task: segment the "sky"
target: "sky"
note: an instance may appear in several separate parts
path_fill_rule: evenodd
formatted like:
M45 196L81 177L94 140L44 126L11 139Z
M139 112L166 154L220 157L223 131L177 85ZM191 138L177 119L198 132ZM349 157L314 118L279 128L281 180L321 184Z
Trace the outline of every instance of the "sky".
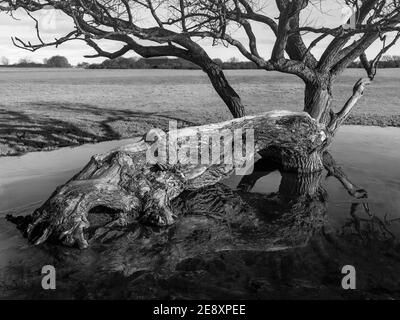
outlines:
M57 48L53 47L43 48L33 53L16 47L12 44L11 37L18 37L25 41L37 42L34 21L28 17L25 12L18 11L13 18L4 13L0 13L0 57L7 57L10 63L15 63L22 59L39 62L54 55L61 55L66 56L70 63L74 65L84 61L92 63L104 60L104 58L84 58L85 55L95 54L94 50L81 41L73 41L62 45ZM302 19L303 23L314 26L335 27L343 23L352 12L340 5L337 0L326 0L322 13L320 8L312 7L303 12ZM70 18L55 10L46 10L33 15L38 19L43 40L51 41L73 30L73 24ZM274 42L274 35L265 25L254 23L253 29L257 37L259 53L266 59L270 56ZM240 60L246 60L235 47L213 46L210 41L201 41L200 43L212 58L219 58L223 60L227 60L234 57ZM273 17L278 16L276 9L271 1L265 0L266 4L263 8L263 12ZM232 30L232 36L246 45L248 41L242 31ZM329 38L313 49L313 53L317 58L321 55L329 40ZM105 41L101 43L105 49L112 50L120 49L121 44ZM375 43L366 53L370 56L377 53L380 48L380 43ZM389 51L387 55L400 55L400 43ZM313 38L308 34L304 36L305 43L310 43ZM137 55L134 53L127 53L126 57Z

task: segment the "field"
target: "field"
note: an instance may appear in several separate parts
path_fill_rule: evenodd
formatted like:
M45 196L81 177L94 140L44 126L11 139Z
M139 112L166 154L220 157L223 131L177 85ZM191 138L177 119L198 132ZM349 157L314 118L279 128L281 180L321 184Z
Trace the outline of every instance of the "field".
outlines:
M230 118L228 110L211 86L206 75L200 71L170 70L92 70L70 69L0 69L0 91L2 99L0 106L0 155L10 155L23 153L27 151L52 149L56 147L129 137L142 134L151 127L166 128L169 120L176 119L182 125L187 125L221 121ZM232 86L237 90L246 106L248 115L276 109L303 110L303 83L295 77L287 75L256 70L236 70L225 72ZM376 81L369 88L348 122L355 124L400 126L400 69L380 70ZM338 108L348 99L354 84L363 74L362 70L350 69L337 82L334 89L335 104Z

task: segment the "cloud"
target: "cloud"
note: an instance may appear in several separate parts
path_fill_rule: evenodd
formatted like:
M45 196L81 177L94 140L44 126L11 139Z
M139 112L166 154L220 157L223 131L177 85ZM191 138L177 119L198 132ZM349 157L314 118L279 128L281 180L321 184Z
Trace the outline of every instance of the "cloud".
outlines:
M94 50L81 41L73 41L62 45L57 48L52 47L44 48L32 53L22 49L16 48L11 41L11 36L18 37L26 41L37 43L37 39L35 29L35 23L24 11L18 11L15 15L16 20L6 14L0 14L0 27L2 31L0 35L0 56L4 56L8 57L11 63L16 63L19 59L27 57L33 61L40 62L45 58L55 55L62 55L67 57L71 64L76 64L82 61L97 62L104 60L104 58L90 59L84 58L84 55L94 54ZM39 22L41 29L41 33L43 40L52 41L56 38L64 35L73 30L73 22L71 18L56 10L44 10L34 14L34 16ZM312 6L302 13L302 20L309 25L331 27L340 25L342 21L343 7L335 1L325 1L324 10ZM259 23L253 23L253 30L257 38L258 48L261 55L266 58L270 56L274 43L275 39L274 35L266 25ZM224 60L234 57L244 60L246 60L235 47L213 46L211 41L203 40L199 41L212 58L220 58ZM243 30L234 30L232 36L247 46L248 40ZM101 43L106 50L114 51L120 48L121 44L109 41L102 41ZM328 43L329 37L311 51L319 58ZM270 16L275 17L279 15L271 4L263 9ZM376 42L366 53L371 56L379 51L380 47L379 42ZM387 54L395 54L400 55L400 44L390 50ZM313 36L309 34L304 35L305 44L311 43ZM128 56L134 56L136 53L129 53Z

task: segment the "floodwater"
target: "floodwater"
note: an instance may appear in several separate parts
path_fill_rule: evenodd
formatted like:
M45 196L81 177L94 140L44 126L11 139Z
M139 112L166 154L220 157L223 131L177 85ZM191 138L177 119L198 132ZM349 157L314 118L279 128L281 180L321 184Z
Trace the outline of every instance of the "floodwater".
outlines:
M368 199L357 200L351 197L334 177L326 177L326 173L310 178L314 192L304 194L293 188L303 177L283 174L264 165L250 177L251 187L245 191L239 190L244 178L233 176L216 187L187 194L184 206L186 213L178 223L164 231L138 225L127 233L115 231L103 242L83 251L51 245L36 247L29 245L16 228L4 219L6 214L23 215L31 213L49 196L56 186L62 184L87 163L91 156L134 141L135 139L107 142L47 152L36 152L17 157L0 157L0 298L76 299L109 298L254 298L263 299L292 298L400 298L400 252L398 244L400 233L400 128L343 126L333 143L331 153L353 182L368 192ZM42 290L40 272L43 265L55 265L57 272L57 289L53 291ZM352 264L357 270L357 290L343 290L341 286L341 267ZM210 208L210 196L215 200ZM182 203L175 203L175 207L182 207Z

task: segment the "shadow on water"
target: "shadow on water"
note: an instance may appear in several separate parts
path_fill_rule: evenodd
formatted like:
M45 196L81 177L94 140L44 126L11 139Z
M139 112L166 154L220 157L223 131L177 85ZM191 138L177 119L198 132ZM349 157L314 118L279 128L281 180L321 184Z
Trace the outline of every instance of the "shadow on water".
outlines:
M33 248L27 245L21 249L19 255L3 271L0 296L15 298L60 298L89 299L93 298L146 299L153 298L258 299L369 298L400 298L400 281L398 275L400 268L400 254L398 241L391 229L392 221L373 215L366 200L350 202L346 221L339 227L330 223L329 217L328 193L324 186L325 172L303 175L280 172L274 164L264 160L256 161L254 173L241 177L239 182L234 184L232 180L195 191L187 191L172 203L175 210L181 214L181 218L171 227L163 229L137 224L126 227L104 228L115 213L100 207L91 211L89 218L94 229L88 231L91 245L90 249L83 251L48 245ZM45 264L55 265L57 272L57 291L45 291L41 289L40 269ZM341 286L342 275L341 270L344 265L354 265L357 273L357 290L343 290ZM258 180L280 174L279 188L271 193L253 192Z

